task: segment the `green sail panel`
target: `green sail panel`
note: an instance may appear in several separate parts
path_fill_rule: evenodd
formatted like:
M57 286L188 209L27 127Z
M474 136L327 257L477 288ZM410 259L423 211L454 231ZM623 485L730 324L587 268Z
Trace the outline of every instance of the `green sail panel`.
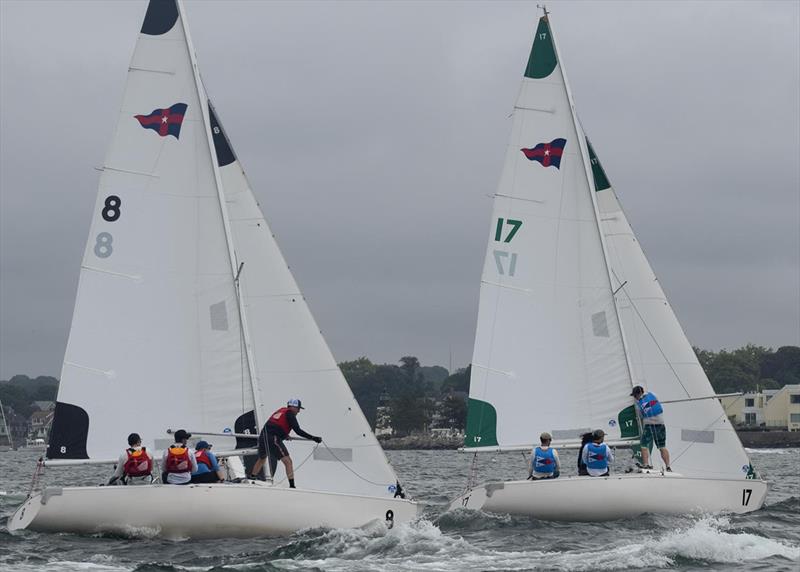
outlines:
M589 153L592 172L596 191L601 191L610 188L611 185L601 164L588 138L586 140Z
M635 406L632 405L620 411L618 415L618 421L622 439L639 437L639 426L636 414Z
M468 399L468 412L466 432L464 444L465 448L475 447L494 446L499 445L496 437L497 415L495 408L490 403L472 398Z
M554 70L557 64L557 59L548 20L546 16L540 18L524 77L535 79L542 79L548 77Z

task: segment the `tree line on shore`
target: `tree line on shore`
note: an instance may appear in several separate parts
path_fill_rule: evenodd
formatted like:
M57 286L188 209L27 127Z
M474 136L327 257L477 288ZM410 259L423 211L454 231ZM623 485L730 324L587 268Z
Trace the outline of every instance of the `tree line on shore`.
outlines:
M395 437L430 429L434 425L461 430L465 427L470 373L470 366L451 372L440 366L423 366L415 356L404 356L395 364L375 364L365 357L339 363L340 368L364 414L374 429L378 420L379 408L388 414ZM779 388L789 384L800 384L800 346L784 346L776 350L749 344L734 350L721 350L717 352L695 348L696 354L716 393L744 392ZM19 414L28 417L33 410L33 401L55 400L58 382L55 378L43 376L33 379L19 374L7 381L0 381L0 399L5 407L10 407Z
M387 408L395 435L401 436L425 430L434 422L440 426L463 430L466 422L466 397L469 391L470 367L460 369L443 378L440 371L422 367L414 356L401 357L399 364L374 364L366 357L340 363L340 367L362 409L374 429L377 409L381 405ZM789 384L800 384L800 346L783 346L775 350L761 346L749 345L730 351L724 349L717 352L693 348L716 393L746 392L780 388Z

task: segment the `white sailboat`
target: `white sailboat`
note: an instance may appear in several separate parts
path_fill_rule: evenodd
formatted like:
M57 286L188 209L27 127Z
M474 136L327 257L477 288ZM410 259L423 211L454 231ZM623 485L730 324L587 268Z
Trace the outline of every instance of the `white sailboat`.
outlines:
M377 520L391 525L416 518L418 504L395 496L399 482L338 368L278 248L201 81L181 0L150 0L134 53L115 131L102 171L92 224L84 256L45 466L112 462L123 451L128 433L137 431L156 459L171 442L166 429L179 427L221 435L211 439L223 455L240 455L256 442L227 435L256 433L271 412L291 398L300 397L306 408L300 423L325 439L321 445L299 441L290 444L299 489L289 489L280 472L272 482L247 481L242 484L48 487L32 496L10 517L8 529L82 533L147 531L166 537L237 537L287 534L308 527L358 527ZM202 505L204 519L176 508Z
M608 443L638 448L639 422L630 393L637 384L656 394L663 404L672 473L660 468L605 477L563 476L556 479L476 484L472 477L466 491L450 505L554 520L596 521L635 516L643 513L748 512L762 507L768 486L756 474L676 318L622 210L616 196L578 120L564 69L546 11L539 23L514 111L511 139L494 204L489 241L481 283L477 331L473 355L465 451L530 450L541 431L551 432L555 448L579 448L581 433L603 428Z
M2 417L2 425L0 425L0 452L5 452L13 449L14 447L13 438L7 422L4 408L1 399L0 402L0 417Z

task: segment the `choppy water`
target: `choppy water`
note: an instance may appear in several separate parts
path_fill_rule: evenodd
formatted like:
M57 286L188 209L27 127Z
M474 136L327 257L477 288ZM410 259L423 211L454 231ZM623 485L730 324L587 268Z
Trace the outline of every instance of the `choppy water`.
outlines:
M146 538L115 538L29 533L10 535L4 526L7 518L26 496L36 456L33 452L0 452L0 570L120 572L225 571L255 572L285 570L399 571L560 570L574 571L655 569L684 570L742 570L797 571L800 563L800 449L750 450L754 465L772 484L764 509L750 515L693 517L646 516L632 520L595 524L546 523L529 518L491 515L468 511L443 513L448 501L464 488L470 457L452 451L397 451L387 453L408 491L425 506L425 517L416 523L391 530L309 530L284 539L194 541L177 542ZM517 478L526 472L521 454L505 454L483 458L480 478ZM93 467L51 470L48 478L61 484L98 483L105 476ZM574 462L574 453L561 454L565 464ZM197 507L196 518L205 518L201 507Z

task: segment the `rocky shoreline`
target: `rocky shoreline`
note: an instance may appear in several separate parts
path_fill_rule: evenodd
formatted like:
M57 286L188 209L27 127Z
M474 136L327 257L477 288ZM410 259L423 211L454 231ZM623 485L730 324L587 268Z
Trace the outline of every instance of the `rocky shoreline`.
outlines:
M380 443L385 450L454 450L463 446L463 438L455 437L434 437L426 435L411 435L406 437L386 438L379 438ZM744 446L750 448L779 448L800 447L800 431L739 431L738 434Z

